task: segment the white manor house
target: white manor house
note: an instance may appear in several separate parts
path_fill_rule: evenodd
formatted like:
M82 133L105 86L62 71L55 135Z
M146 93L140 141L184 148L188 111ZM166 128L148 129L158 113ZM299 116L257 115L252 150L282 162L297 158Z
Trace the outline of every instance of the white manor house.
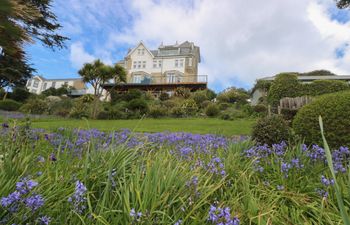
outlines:
M149 50L142 41L137 46L132 49L130 49L124 59L117 63L127 70L127 82L123 84L108 83L104 85L105 89L113 88L118 91L127 91L130 89L138 89L155 92L171 91L179 87L184 87L192 90L205 89L207 86L207 75L198 75L198 65L201 61L200 52L200 48L193 43L186 41L180 44L166 45L161 44L156 50Z

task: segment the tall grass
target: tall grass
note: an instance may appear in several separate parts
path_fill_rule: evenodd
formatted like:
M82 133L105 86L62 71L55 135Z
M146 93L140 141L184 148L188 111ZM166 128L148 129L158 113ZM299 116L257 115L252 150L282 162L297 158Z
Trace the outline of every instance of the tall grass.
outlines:
M281 156L273 154L258 163L264 167L264 172L256 171L257 157L245 157L244 151L254 146L250 140L239 142L229 141L228 148L220 148L205 154L194 152L188 157L175 153L177 145L159 144L146 140L140 145L129 147L125 144L116 144L104 149L96 148L95 138L84 144L82 154L75 155L61 143L62 151L57 151L45 138L46 132L39 132L36 139L26 131L20 132L10 127L7 132L0 135L0 197L7 196L14 191L20 178L27 177L40 183L32 190L45 198L45 205L33 214L24 207L14 214L0 206L0 220L5 219L4 224L21 224L25 221L39 224L37 218L43 215L49 216L52 224L172 224L181 220L183 224L212 224L208 219L208 213L211 205L230 208L232 217L237 216L243 224L341 224L342 216L338 209L336 196L338 188L348 186L348 175L330 173L325 163L312 161L304 155L301 145L289 146L283 156L284 162L298 157L304 167L300 169L290 169L286 178L281 170ZM75 193L75 184L79 179L87 188L85 205L86 209L80 214L67 199ZM225 175L215 174L202 167L194 166L197 158L207 163L214 157L219 157L224 165ZM327 177L336 176L336 185L328 187L329 197L321 197L315 190L322 187L320 180L322 174ZM344 207L349 207L349 193L343 193ZM139 217L130 216L132 209L143 214ZM75 139L71 131L63 131L67 138ZM195 178L199 178L196 185L192 182ZM115 144L119 140L112 140ZM42 157L46 160L37 160Z

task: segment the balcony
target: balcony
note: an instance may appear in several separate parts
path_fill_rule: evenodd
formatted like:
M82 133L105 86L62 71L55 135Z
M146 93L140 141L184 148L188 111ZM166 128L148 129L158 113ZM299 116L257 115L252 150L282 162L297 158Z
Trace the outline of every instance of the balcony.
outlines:
M139 75L135 75L129 78L126 83L119 83L109 82L102 85L103 89L114 89L118 91L127 91L130 89L138 89L148 91L171 91L177 88L182 87L187 88L194 91L207 88L207 83L208 75L202 75L184 76L172 74L169 74L165 76L155 76Z

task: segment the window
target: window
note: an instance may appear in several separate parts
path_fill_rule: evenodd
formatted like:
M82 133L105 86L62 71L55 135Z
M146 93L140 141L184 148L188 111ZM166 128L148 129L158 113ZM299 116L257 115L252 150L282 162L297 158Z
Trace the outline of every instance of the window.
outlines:
M178 81L177 77L178 78L175 74L176 73L167 73L167 83L177 83Z
M188 65L188 66L192 66L192 58L189 58Z
M162 61L160 60L159 59L158 64L159 68L163 67L162 66Z
M175 67L178 67L179 65L179 60L175 60Z
M64 82L64 85L68 87L68 82L66 82L68 81Z
M34 79L33 87L36 88L39 86L39 81L35 80Z
M141 55L144 55L145 53L145 49L141 49Z
M141 55L141 49L138 49L138 55Z
M157 68L157 61L155 60L153 60L153 68Z
M181 59L178 61L180 62L179 65L181 67L183 67L184 63L184 61L185 60Z
M140 75L134 75L133 78L133 83L141 83L142 76Z
M137 62L135 60L133 63L133 68L136 69L137 67Z
M55 80L54 83L53 81L51 87L55 88L56 84Z
M143 61L142 64L142 68L146 68L146 61Z
M43 90L46 90L47 86L47 85L46 81L43 86Z
M30 80L28 80L27 86L30 87L32 82L31 78Z
M138 65L137 68L141 68L141 61L138 61Z

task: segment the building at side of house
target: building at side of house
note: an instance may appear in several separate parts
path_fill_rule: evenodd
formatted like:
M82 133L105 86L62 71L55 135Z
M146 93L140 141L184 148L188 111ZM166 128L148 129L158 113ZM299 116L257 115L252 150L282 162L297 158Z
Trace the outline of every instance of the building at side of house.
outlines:
M319 76L312 76L306 75L308 76L298 75L298 80L302 83L308 83L312 82L316 80L335 80L344 81L350 83L350 75L339 75ZM262 97L268 96L267 95L266 91L259 89L254 89L251 95L251 105L254 105L252 106L259 104L259 99ZM275 76L271 76L273 77L267 77L259 79L259 80L272 81L277 77Z
M26 86L30 93L40 94L44 91L50 88L55 88L57 89L65 85L68 87L73 87L74 90L79 92L84 93L86 92L87 88L85 84L82 79L78 78L62 79L45 79L44 77L40 76L33 76L32 78L28 80Z
M137 89L154 92L171 91L179 87L185 87L192 90L205 89L207 86L207 75L198 75L198 65L201 61L200 52L200 48L192 42L186 41L180 44L168 45L161 44L156 50L149 50L142 41L134 48L129 51L123 60L119 61L118 64L124 67L127 72L127 82L122 84L115 83L112 81L103 85L105 89L113 88L118 91L127 91L131 89Z

